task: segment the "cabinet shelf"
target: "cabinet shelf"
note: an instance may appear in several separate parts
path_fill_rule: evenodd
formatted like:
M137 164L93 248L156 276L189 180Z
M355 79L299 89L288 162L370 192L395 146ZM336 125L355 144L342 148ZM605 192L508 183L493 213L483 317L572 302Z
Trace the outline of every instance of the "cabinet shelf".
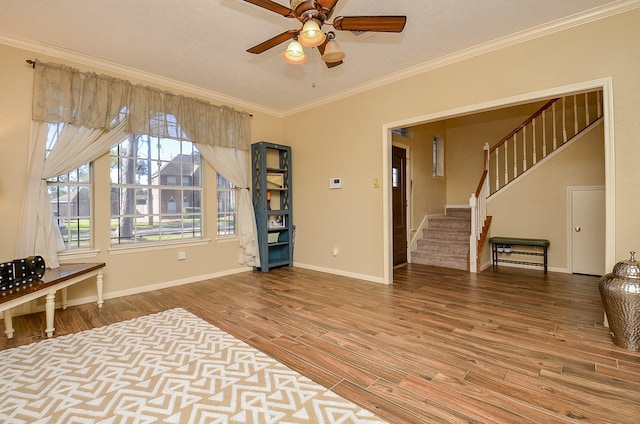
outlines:
M291 150L289 146L280 145L263 141L252 144L252 198L255 212L258 235L258 241L261 271L266 272L275 267L293 265L294 228L292 219L291 184Z

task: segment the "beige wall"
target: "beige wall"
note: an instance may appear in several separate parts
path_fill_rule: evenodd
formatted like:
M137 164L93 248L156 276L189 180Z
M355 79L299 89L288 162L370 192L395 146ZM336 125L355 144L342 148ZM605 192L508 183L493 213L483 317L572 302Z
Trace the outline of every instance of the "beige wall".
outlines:
M383 161L387 146L383 125L413 119L417 125L425 117L482 104L506 102L509 98L592 80L612 78L615 139L615 180L614 217L616 258L625 257L628 250L636 250L640 234L636 216L640 173L637 161L640 156L640 121L637 117L640 104L640 61L636 40L640 39L640 9L569 29L517 45L494 51L282 118L256 113L252 123L253 141L266 140L292 145L294 221L298 228L295 250L295 264L378 281L383 281L385 268L384 192L388 187L388 181L382 181L382 187L374 188L373 179L382 179L386 165ZM0 257L9 259L13 256L27 163L32 72L23 60L33 57L32 53L0 45L0 154L0 213L2 217ZM97 259L108 262L105 284L107 293L120 292L174 280L187 279L236 269L236 246L232 243L215 243L187 249L188 261L177 263L175 250L150 251L128 255L110 255L106 228L96 228ZM96 205L107 203L107 179L96 181ZM447 203L462 202L461 192L474 190L451 186ZM343 189L328 190L329 177L343 177ZM104 173L109 166L104 156L96 162L96 172ZM334 245L340 245L340 254L334 258L331 253ZM207 191L208 207L213 208L213 193ZM449 148L446 153L448 161L456 161ZM213 172L206 172L210 188Z
M300 236L296 248L295 262L384 279L383 189L372 189L371 179L381 177L383 170L384 125L441 114L446 112L500 101L529 93L542 92L578 83L612 77L614 91L613 107L615 132L615 215L608 218L615 221L615 257L626 257L626 251L635 250L640 234L635 217L640 168L636 164L640 151L640 121L637 117L640 95L640 57L634 40L640 39L640 9L625 13L488 53L287 117L284 121L284 142L292 145L295 159L294 181L295 217ZM340 192L329 192L326 181L329 176L343 176L345 188ZM338 258L332 257L330 246L336 244L344 245ZM322 126L323 131L310 131L314 124ZM448 150L448 161L455 160ZM456 193L455 202L463 201Z
M196 280L208 276L251 269L238 264L238 241L215 241L216 226L215 171L209 167L204 169L206 210L215 212L206 215L204 224L206 235L211 241L204 244L161 249L120 252L110 251L109 232L109 155L105 154L94 162L94 237L97 256L72 260L76 262L106 262L105 275L105 296L141 291L159 286ZM0 167L0 215L2 219L0 226L0 261L7 261L15 258L15 250L27 171L33 71L24 61L33 57L34 53L0 44ZM279 139L281 135L281 120L255 111L251 124L252 133L268 139ZM70 302L96 295L91 281L69 288ZM66 63L84 70L95 70L67 61L38 55L39 60ZM188 258L184 261L177 261L177 251L185 251ZM151 83L129 77L123 77L135 82ZM214 104L223 104L214 98L206 98ZM178 90L171 88L173 92L189 95Z

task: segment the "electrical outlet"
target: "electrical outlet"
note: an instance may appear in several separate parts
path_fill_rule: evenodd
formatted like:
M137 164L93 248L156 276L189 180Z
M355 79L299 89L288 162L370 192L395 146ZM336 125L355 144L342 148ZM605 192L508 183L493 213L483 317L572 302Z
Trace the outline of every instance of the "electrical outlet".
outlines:
M182 251L181 251L179 252L178 253L178 260L185 260L186 258L186 252Z
M338 256L339 252L339 247L338 245L334 245L333 250L333 257Z

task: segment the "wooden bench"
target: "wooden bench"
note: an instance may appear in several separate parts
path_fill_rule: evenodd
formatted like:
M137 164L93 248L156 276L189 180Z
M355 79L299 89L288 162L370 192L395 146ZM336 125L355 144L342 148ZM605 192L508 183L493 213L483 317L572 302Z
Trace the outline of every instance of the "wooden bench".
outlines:
M52 337L54 330L55 293L61 289L61 302L64 310L67 306L67 287L92 277L96 275L97 303L100 309L103 304L103 280L102 269L106 263L88 263L86 264L66 264L54 269L47 269L42 279L28 284L22 285L19 289L15 289L8 292L3 292L0 299L0 312L3 312L6 335L10 340L13 336L12 313L11 309L46 295L45 307L46 311L46 337Z
M489 240L492 245L492 263L493 267L497 266L498 262L531 265L544 267L544 272L547 273L548 255L548 248L550 244L549 240L543 239L518 238L512 237L491 237ZM521 260L503 258L499 256L498 246L523 246L542 247L542 252L531 251L513 250L510 253L514 255L521 255L542 256L544 261L540 262Z

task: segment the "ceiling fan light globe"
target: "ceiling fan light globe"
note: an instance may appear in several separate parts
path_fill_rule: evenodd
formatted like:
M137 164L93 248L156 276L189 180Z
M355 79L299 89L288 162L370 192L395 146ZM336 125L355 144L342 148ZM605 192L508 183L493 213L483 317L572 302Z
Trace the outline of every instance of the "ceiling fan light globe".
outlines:
M326 36L316 21L312 19L310 19L305 22L297 40L303 45L309 47L316 47L324 43Z
M284 60L288 63L293 64L302 64L306 62L307 56L304 51L301 44L297 41L293 41L289 43L289 44L286 50L282 56Z
M337 62L345 58L346 55L337 42L333 40L330 40L325 47L324 53L322 56L322 60L327 63Z

